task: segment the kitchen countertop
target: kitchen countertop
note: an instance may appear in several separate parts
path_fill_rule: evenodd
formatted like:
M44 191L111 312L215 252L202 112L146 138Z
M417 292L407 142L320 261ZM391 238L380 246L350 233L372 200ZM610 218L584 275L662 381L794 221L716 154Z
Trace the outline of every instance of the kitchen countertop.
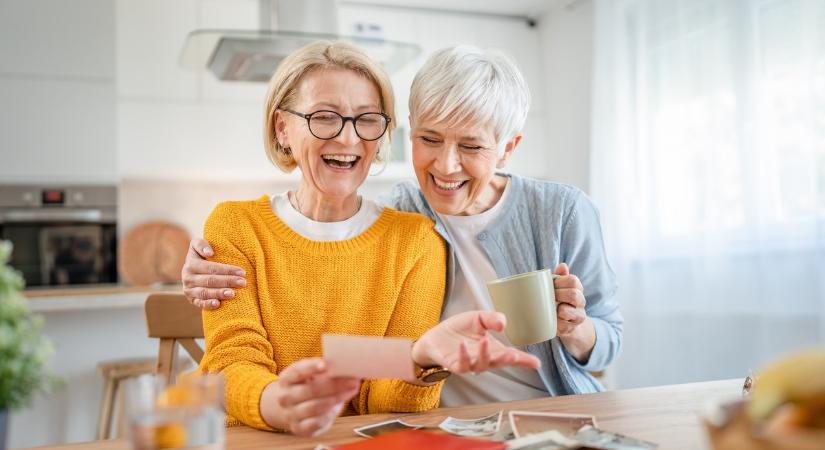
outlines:
M30 309L34 312L50 312L80 310L94 310L137 307L142 306L147 296L152 293L165 292L181 292L182 287L178 284L171 285L135 286L107 285L76 287L42 288L28 289L23 292L24 296L28 298Z

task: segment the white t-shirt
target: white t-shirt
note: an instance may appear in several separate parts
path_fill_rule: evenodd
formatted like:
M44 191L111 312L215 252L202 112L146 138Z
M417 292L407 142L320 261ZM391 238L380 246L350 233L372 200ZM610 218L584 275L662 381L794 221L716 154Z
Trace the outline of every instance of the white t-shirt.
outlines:
M481 214L466 216L455 216L438 214L452 239L456 258L456 270L452 294L443 311L442 319L470 310L494 310L486 285L487 282L498 278L494 268L477 239L477 235L498 218L510 191L510 180L496 205ZM517 367L508 367L497 369L492 369L476 375L470 374L461 375L455 374L446 379L441 395L441 406L457 406L469 404L485 403L548 397L548 393L536 370ZM491 333L509 347L510 343L503 333Z
M363 199L361 206L356 214L345 220L337 222L318 222L308 218L296 210L289 201L288 192L273 195L271 201L273 212L291 229L306 239L317 241L337 241L351 239L361 234L374 224L384 209L371 200Z

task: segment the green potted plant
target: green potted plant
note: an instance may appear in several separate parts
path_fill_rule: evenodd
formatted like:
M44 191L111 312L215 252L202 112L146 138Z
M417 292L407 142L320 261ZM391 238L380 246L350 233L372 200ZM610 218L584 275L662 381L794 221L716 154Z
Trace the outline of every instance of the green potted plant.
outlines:
M31 314L26 300L21 293L24 286L22 276L8 265L12 249L11 243L0 240L0 450L5 450L7 425L10 411L25 406L35 392L48 389L53 383L54 379L45 366L53 353L52 343L41 335L42 318Z

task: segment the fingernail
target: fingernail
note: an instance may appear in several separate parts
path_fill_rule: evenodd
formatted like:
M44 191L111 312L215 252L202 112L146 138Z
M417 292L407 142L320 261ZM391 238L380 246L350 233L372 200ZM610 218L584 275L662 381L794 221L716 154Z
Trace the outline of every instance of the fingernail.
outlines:
M217 308L219 305L219 301L215 300L212 300L210 303L212 307L213 307Z
M242 287L246 285L246 280L242 278L240 279L236 279L234 283L237 287Z
M226 297L234 297L234 291L229 289L223 291L223 296Z
M235 275L243 277L244 275L245 277L245 271L242 269L240 269L235 271Z
M212 255L212 251L211 248L207 247L204 247L202 250L202 252L203 254L208 256Z

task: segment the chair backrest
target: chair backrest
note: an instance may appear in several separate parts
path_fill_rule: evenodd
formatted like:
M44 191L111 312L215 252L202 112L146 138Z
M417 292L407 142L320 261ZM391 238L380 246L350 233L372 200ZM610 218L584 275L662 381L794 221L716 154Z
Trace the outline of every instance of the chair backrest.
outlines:
M201 313L201 309L191 304L183 294L171 293L150 294L145 303L145 315L149 337L160 339L156 371L158 375L165 376L169 383L174 383L174 366L177 359L177 344L181 345L197 364L203 359L204 352L195 339L204 337Z

